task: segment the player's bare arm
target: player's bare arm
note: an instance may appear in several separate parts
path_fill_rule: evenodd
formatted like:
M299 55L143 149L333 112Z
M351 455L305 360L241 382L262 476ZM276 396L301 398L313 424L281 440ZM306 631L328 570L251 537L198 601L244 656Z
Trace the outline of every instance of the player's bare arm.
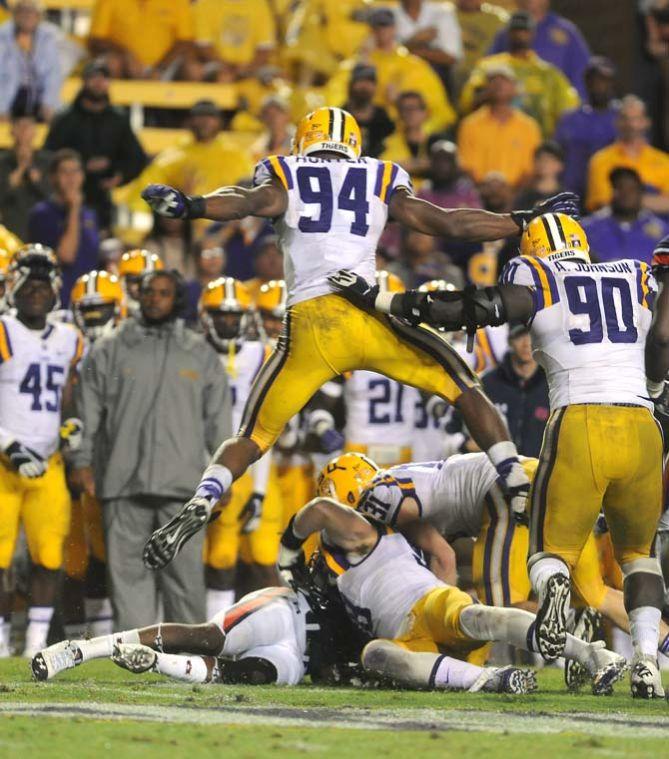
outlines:
M425 553L429 558L429 568L439 579L448 584L457 585L456 555L452 547L433 525L427 522L415 519L404 523L400 530L410 543Z
M325 531L328 540L344 550L366 554L375 545L377 538L377 531L362 515L330 498L316 498L311 501L299 511L287 528L286 532L291 531L294 536L303 542L312 534Z
M246 188L234 186L223 187L205 196L189 196L177 189L167 185L157 184L148 185L142 193L142 197L157 214L170 218L193 219L202 218L214 221L225 221L236 220L251 216L267 218L276 218L285 212L288 200L287 192L277 179L273 179L253 188Z
M662 391L665 379L669 371L669 286L669 272L657 275L659 287L659 293L655 303L652 325L646 341L645 354L646 373L648 380L649 390L652 396L659 395Z
M507 214L498 214L479 209L443 209L425 200L417 198L407 188L399 188L392 196L389 203L389 214L395 220L417 231L436 236L474 242L490 241L520 234L529 220L535 216L548 210L574 214L578 213L578 197L572 193L561 193L526 211L517 211Z

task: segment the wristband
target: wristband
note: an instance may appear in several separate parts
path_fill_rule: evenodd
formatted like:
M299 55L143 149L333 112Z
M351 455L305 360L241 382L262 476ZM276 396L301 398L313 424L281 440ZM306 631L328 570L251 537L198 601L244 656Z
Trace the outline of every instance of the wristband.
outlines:
M284 547L294 551L300 550L308 537L300 538L295 534L293 525L295 520L295 515L293 515L290 520L281 538L281 543Z
M660 396L664 390L665 384L664 380L657 382L652 381L647 378L647 387L649 395L652 400L657 400Z
M206 212L206 200L204 196L199 195L197 196L186 196L186 212L184 218L191 219L196 219L204 217Z

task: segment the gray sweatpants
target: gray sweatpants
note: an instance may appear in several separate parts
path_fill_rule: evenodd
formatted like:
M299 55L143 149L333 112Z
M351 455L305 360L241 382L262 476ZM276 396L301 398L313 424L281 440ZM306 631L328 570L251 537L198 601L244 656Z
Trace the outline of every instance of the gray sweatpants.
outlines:
M144 545L154 530L174 517L183 506L183 502L170 499L137 497L103 501L103 513L110 594L114 615L114 629L123 630L151 625L159 621L194 623L205 622L205 604L204 571L202 557L204 530L189 541L175 559L163 570L153 571L146 568L142 561ZM158 620L159 610L162 604L162 620Z

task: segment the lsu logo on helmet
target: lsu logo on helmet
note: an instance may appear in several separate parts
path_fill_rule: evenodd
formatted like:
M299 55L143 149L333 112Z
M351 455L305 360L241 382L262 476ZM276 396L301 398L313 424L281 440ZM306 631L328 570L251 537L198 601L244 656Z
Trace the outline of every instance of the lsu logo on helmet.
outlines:
M209 339L219 350L228 350L232 344L239 344L251 336L254 312L251 296L246 286L241 282L231 277L221 277L207 285L200 298L199 305L200 320Z
M361 132L356 120L351 114L340 108L323 107L315 110L303 117L298 124L293 146L293 154L305 156L321 151L333 152L351 159L359 158L361 153Z
M362 454L355 452L348 452L337 457L326 464L320 472L317 483L317 492L319 496L332 498L347 506L356 507L364 490L379 471L379 467L370 459Z
M126 315L125 298L122 286L118 277L105 271L93 271L78 277L71 291L71 307L75 323L86 336L93 340L111 332L114 328Z
M589 244L585 232L579 223L571 217L561 213L548 213L534 218L530 221L522 235L520 245L520 254L555 261L565 259L578 259L590 263Z

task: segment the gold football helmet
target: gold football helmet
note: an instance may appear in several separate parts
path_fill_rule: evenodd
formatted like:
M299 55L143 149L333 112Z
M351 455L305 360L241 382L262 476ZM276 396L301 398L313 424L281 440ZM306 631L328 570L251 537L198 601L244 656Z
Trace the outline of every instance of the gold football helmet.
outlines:
M354 117L343 109L332 107L321 107L304 116L298 123L293 145L293 154L307 156L319 151L325 151L339 154L351 159L360 158L362 141L360 129Z
M372 460L360 453L354 452L347 452L333 459L325 465L318 476L317 485L317 495L332 498L347 506L356 507L364 490L380 470Z
M148 272L163 270L165 268L162 260L158 255L147 250L137 248L123 254L118 266L118 274L127 297L133 301L137 301L139 297L139 291L142 276Z
M79 277L73 286L70 297L74 321L81 331L92 341L111 332L114 328L126 314L124 291L118 277L105 271L93 271Z
M276 344L283 327L283 320L286 312L287 290L284 280L271 280L261 286L255 304L260 316L265 338L272 344Z
M589 245L585 231L577 221L568 215L560 213L547 213L532 219L527 225L521 237L520 248L520 254L549 260L574 259L590 262L589 251Z
M200 320L209 339L215 347L221 351L229 349L232 344L240 344L248 338L253 312L253 305L251 296L248 289L242 282L230 277L221 277L207 285L200 298L199 305Z

